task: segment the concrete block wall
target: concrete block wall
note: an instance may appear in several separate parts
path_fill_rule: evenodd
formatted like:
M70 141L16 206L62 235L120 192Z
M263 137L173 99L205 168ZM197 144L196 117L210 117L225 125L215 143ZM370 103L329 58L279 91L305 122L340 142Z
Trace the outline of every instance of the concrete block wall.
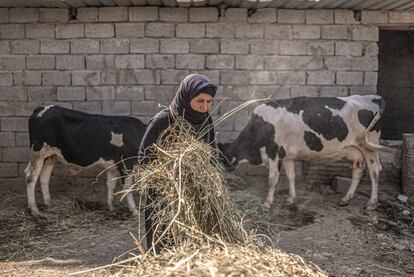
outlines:
M206 74L219 88L216 103L227 96L222 106L217 109L218 115L246 100L270 96L282 98L304 95L311 96L338 96L376 93L378 62L378 26L414 24L414 12L385 12L363 11L360 21L356 20L353 12L345 10L290 10L260 9L250 14L247 9L231 8L221 11L214 7L194 8L142 7L105 7L101 8L78 8L75 17L70 17L67 9L26 8L0 9L0 177L19 177L28 159L28 118L35 107L41 105L56 104L77 110L100 114L136 116L146 121L159 111L158 103L169 104L179 83L187 74L195 72ZM233 139L248 121L251 110L246 110L219 127L219 140L224 142Z

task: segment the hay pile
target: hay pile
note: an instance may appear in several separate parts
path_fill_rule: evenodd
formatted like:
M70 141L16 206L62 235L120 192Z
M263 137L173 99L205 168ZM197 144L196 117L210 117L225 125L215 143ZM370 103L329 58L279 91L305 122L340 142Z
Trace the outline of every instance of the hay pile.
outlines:
M150 156L154 158L147 165L132 171L135 182L131 189L141 195L140 202L142 208L146 202L156 210L152 215L155 231L153 242L161 242L166 246L160 255L154 255L152 249L140 256L133 258L137 266L122 269L122 274L136 274L143 276L187 275L192 276L283 276L287 275L302 276L327 276L320 269L303 261L300 257L282 252L265 246L265 240L253 231L247 230L242 216L236 209L227 192L217 154L212 148L193 136L191 127L185 120L177 118L175 123L161 135L162 139L150 148ZM151 189L157 195L154 201L147 202L146 196ZM136 240L136 242L142 253L145 236Z

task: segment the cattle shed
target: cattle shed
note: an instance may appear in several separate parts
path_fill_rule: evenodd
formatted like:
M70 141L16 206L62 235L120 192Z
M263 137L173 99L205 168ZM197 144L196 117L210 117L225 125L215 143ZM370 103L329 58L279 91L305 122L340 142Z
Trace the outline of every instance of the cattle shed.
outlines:
M216 117L246 100L270 96L281 98L300 96L343 96L357 94L382 94L389 103L386 113L384 136L388 139L401 140L401 133L414 131L413 53L414 1L400 0L327 0L313 1L299 0L253 1L214 0L202 1L180 0L0 0L0 177L10 183L23 188L23 171L29 158L28 119L34 108L40 105L54 104L86 112L109 115L131 115L146 121L159 111L159 104L165 105L170 102L180 81L189 73L196 72L206 74L219 87L218 100L227 98L217 111ZM220 142L228 142L235 138L249 120L251 110L244 110L218 128ZM55 173L66 177L66 171L62 170ZM83 177L96 176L92 173Z

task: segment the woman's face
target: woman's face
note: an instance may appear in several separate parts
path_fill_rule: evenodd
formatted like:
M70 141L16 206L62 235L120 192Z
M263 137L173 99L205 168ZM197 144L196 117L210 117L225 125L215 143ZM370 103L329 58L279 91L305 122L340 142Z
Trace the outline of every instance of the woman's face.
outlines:
M210 109L213 103L213 97L206 93L199 93L191 100L190 105L193 110L199 112L204 113L209 112Z

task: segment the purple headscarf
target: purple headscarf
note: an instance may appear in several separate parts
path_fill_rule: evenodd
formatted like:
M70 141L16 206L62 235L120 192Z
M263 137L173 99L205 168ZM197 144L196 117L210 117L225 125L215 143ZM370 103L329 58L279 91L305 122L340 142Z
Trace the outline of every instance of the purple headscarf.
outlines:
M176 94L170 105L173 112L179 115L183 115L184 113L184 118L188 121L195 127L200 124L201 124L208 118L209 114L196 111L192 109L190 103L193 98L198 94L202 92L208 94L213 97L215 96L217 88L206 76L199 74L190 74L184 78L177 90ZM195 128L196 130L199 128Z

